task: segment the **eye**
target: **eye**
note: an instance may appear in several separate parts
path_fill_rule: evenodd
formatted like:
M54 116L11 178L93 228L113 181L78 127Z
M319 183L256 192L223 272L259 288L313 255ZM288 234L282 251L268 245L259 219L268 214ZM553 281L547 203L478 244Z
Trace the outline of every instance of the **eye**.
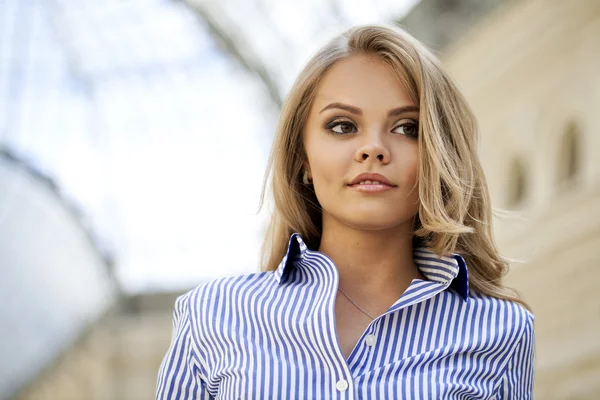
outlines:
M393 129L393 132L396 133L402 134L411 137L417 137L418 135L418 122L412 120L403 123L397 126Z
M334 134L343 135L353 133L356 131L356 127L351 121L345 120L333 120L327 124L325 128L331 133Z

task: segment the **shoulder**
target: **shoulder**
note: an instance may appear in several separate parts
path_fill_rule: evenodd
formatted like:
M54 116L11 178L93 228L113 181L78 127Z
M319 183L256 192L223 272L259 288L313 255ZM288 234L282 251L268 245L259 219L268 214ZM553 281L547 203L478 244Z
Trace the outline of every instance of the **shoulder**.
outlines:
M512 301L493 297L485 295L479 293L471 292L468 302L466 302L464 311L466 322L470 327L470 331L478 333L490 345L497 348L500 347L507 350L507 356L516 349L519 343L524 340L533 341L534 329L534 315L522 305Z
M277 283L273 276L273 271L266 272L258 272L212 279L201 284L195 288L179 296L176 302L176 308L186 307L192 319L196 319L201 316L206 316L218 308L226 307L234 299L242 295L252 296L272 289Z
M522 305L516 302L504 299L501 299L471 291L468 303L471 310L478 314L486 314L492 319L504 325L515 325L524 329L526 325L533 324L534 315Z

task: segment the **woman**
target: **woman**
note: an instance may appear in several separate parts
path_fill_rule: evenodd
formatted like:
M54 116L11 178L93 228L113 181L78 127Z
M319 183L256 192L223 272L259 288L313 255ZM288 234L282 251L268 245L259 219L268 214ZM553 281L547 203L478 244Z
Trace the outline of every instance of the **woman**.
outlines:
M493 244L490 202L485 178L477 156L475 119L464 99L432 54L405 32L395 28L368 26L351 29L325 46L303 69L284 105L270 161L275 209L265 244L264 272L213 280L180 297L176 302L173 340L161 366L156 399L505 399L530 399L533 385L533 318L522 301L499 283L508 266Z

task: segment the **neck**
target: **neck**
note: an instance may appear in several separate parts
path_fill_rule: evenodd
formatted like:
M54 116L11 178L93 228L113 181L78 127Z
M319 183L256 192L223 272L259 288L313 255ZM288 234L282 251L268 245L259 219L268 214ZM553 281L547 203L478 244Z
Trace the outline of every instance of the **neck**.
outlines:
M346 292L351 293L357 298L372 299L368 301L377 301L376 296L383 301L397 300L410 284L415 277L422 277L419 273L413 260L412 249L412 221L406 224L383 230L360 230L338 223L324 216L322 235L319 250L331 258L337 266L340 278L339 285Z

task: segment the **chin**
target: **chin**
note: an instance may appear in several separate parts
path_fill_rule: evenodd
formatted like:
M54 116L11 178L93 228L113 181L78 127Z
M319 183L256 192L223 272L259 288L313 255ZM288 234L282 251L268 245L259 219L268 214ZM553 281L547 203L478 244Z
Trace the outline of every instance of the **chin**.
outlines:
M354 214L350 217L342 220L347 225L357 229L369 231L386 230L402 224L410 220L397 215L391 215L388 213L383 213L366 213Z

